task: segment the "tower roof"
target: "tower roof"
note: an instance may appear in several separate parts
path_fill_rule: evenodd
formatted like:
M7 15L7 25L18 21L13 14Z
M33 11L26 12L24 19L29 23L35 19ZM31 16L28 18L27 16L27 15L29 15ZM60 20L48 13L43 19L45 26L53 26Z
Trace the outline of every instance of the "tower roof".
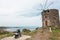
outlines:
M48 10L44 10L40 13L42 14L50 11L58 11L58 9L46 9Z

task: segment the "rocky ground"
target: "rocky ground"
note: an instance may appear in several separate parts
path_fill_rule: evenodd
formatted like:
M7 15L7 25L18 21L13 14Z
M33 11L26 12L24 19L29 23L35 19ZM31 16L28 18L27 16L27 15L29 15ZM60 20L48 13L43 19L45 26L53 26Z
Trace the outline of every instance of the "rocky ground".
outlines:
M46 30L40 29L36 32L38 33L35 33L31 39L32 40L49 40L49 39L51 35L51 34L48 30L44 29Z
M26 40L27 38L31 38L31 36L23 35L21 35L23 36L17 39L15 39L13 35L13 37L7 37L0 40Z

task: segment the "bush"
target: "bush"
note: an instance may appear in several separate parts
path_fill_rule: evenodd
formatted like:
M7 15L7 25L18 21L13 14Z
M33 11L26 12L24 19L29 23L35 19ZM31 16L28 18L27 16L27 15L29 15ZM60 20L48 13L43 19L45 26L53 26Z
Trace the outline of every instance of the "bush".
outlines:
M23 29L22 32L22 34L26 35L30 35L29 34L31 31L27 29Z
M40 28L38 27L34 30L38 30Z
M22 32L27 32L27 33L31 32L31 31L27 29L23 29Z
M24 29L22 30L22 34L26 35L30 35L31 36L35 34L36 33L37 33L38 28L34 29L36 30L31 31L28 29Z

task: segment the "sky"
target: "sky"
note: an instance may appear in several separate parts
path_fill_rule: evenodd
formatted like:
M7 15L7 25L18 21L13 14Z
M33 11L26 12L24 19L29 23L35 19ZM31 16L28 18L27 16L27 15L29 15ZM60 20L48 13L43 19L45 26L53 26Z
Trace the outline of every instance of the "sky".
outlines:
M44 5L45 5L45 0L0 0L0 26L39 26L40 27L42 26L42 15L41 15L41 12L42 10L41 9L44 9ZM47 2L45 7L46 7L46 9L58 9L60 11L60 6L59 5L60 4L60 0L48 0L48 2ZM52 2L54 3L50 7L47 8L47 7ZM41 6L41 5L43 5ZM43 7L42 7L43 6Z

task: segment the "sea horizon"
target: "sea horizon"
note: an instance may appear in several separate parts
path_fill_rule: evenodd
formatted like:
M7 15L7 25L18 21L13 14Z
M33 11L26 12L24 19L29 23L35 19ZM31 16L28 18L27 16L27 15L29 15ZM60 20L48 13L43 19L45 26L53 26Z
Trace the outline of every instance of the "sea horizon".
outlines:
M18 26L12 27L8 27L4 26L6 27L0 27L1 28L7 31L12 32L17 31L19 28L22 32L23 29L27 29L32 31L36 29L37 28L39 27L37 26Z

